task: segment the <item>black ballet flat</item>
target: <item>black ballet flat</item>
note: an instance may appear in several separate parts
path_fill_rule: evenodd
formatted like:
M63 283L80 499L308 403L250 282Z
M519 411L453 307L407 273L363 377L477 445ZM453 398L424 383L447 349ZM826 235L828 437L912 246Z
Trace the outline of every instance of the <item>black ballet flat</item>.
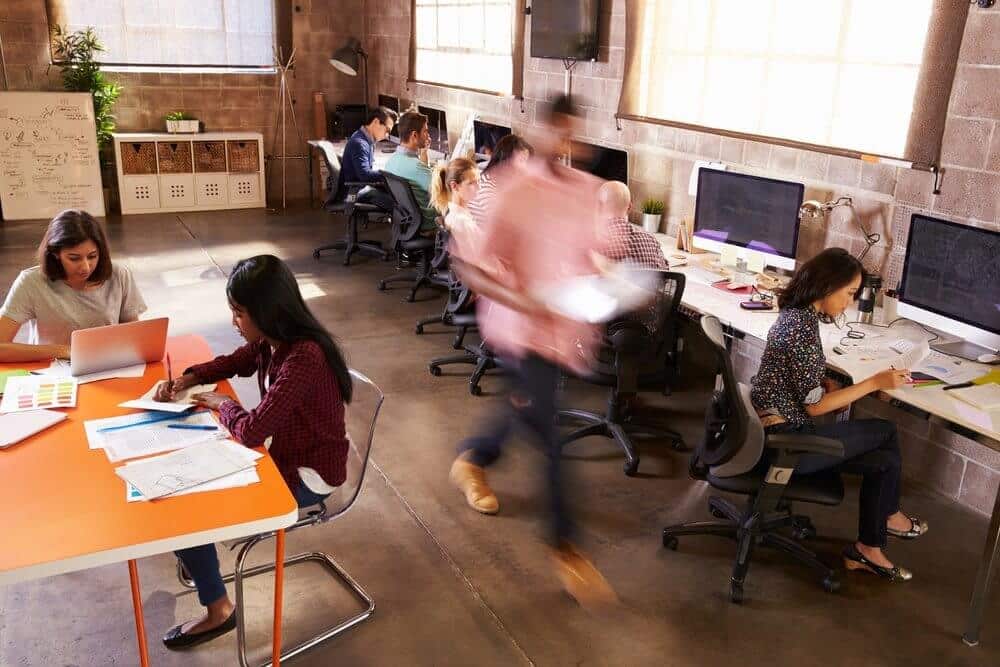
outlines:
M891 568L887 568L876 564L868 559L858 551L855 545L850 545L844 549L843 556L845 567L848 571L858 570L871 572L891 582L910 581L913 577L912 572L904 568L898 566Z
M929 526L927 522L916 517L908 517L911 522L911 528L906 531L899 531L887 527L887 533L897 538L910 540L924 535L928 532Z
M189 634L182 632L183 624L178 625L167 632L162 641L166 648L173 650L180 650L190 648L218 637L234 630L236 626L236 614L235 609L228 618L220 625L204 632Z

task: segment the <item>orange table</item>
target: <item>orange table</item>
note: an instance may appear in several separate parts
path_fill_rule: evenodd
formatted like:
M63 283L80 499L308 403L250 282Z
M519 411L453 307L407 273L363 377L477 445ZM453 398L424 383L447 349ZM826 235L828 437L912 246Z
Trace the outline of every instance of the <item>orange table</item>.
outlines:
M281 597L283 578L284 528L297 521L297 505L269 455L265 455L256 465L262 482L239 488L199 493L147 502L126 502L124 481L115 475L103 450L89 448L83 425L85 420L116 416L136 411L118 407L118 403L138 397L167 375L162 363L148 364L144 377L107 380L79 386L77 408L68 410L68 419L26 440L0 451L0 506L3 510L4 546L0 551L0 585L128 561L141 665L147 667L148 659L136 565L136 559L197 545L239 538L262 532L277 531L274 627L272 661L278 665L281 643ZM175 370L212 358L209 346L200 336L171 337L167 346ZM0 364L0 369L45 367L46 363L28 364ZM223 382L218 390L233 395L230 385Z

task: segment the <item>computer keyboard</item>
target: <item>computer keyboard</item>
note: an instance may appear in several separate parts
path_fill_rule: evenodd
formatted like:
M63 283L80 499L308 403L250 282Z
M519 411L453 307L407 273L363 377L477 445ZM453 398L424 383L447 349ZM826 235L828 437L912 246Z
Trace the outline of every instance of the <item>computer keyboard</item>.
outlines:
M695 283L706 285L711 285L724 279L721 275L702 267L688 265L683 271L688 279Z

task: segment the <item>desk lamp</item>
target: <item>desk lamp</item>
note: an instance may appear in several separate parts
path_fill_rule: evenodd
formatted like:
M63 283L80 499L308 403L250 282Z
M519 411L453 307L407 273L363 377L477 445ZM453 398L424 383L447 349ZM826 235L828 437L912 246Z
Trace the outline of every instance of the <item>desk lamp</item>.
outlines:
M339 71L350 76L357 76L363 61L365 71L364 80L364 101L366 118L368 113L369 92L368 71L368 55L357 39L352 37L348 39L345 45L334 51L329 61L332 66Z
M853 199L847 196L823 203L816 200L806 200L799 209L799 219L817 219L825 216L836 207L841 206L850 207L853 219L863 234L866 246L856 258L862 263L871 248L880 241L880 235L869 231L853 209ZM871 323L877 295L882 286L882 278L875 272L864 271L860 294L858 299L859 319L862 323Z

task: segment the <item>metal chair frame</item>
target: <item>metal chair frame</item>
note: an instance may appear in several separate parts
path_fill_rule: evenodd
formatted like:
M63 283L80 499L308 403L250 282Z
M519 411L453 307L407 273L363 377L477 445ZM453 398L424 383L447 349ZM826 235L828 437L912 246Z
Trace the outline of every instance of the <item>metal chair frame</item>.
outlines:
M314 551L302 553L286 558L284 562L286 566L312 561L318 563L350 590L365 606L363 611L325 629L316 635L283 652L280 657L281 662L297 656L342 633L372 617L375 610L375 601L328 553ZM275 536L277 532L273 531L245 538L230 545L230 550L241 547L235 562L234 572L223 577L224 583L234 582L237 629L238 656L241 667L250 667L246 652L246 635L243 600L244 596L243 583L244 579L275 570L275 563L267 563L247 569L245 563L250 551L258 544ZM351 498L339 511L330 514L323 502L318 504L319 510L312 510L303 518L284 530L286 534L298 529L328 522L346 513L354 504L360 494L368 466L376 422L384 399L384 394L376 384L360 372L350 368L350 374L354 380L369 385L374 391L376 398L375 409L368 427L367 442L360 476ZM193 590L194 585L179 559L177 565L177 575L182 585ZM260 667L270 667L272 663L269 659Z

